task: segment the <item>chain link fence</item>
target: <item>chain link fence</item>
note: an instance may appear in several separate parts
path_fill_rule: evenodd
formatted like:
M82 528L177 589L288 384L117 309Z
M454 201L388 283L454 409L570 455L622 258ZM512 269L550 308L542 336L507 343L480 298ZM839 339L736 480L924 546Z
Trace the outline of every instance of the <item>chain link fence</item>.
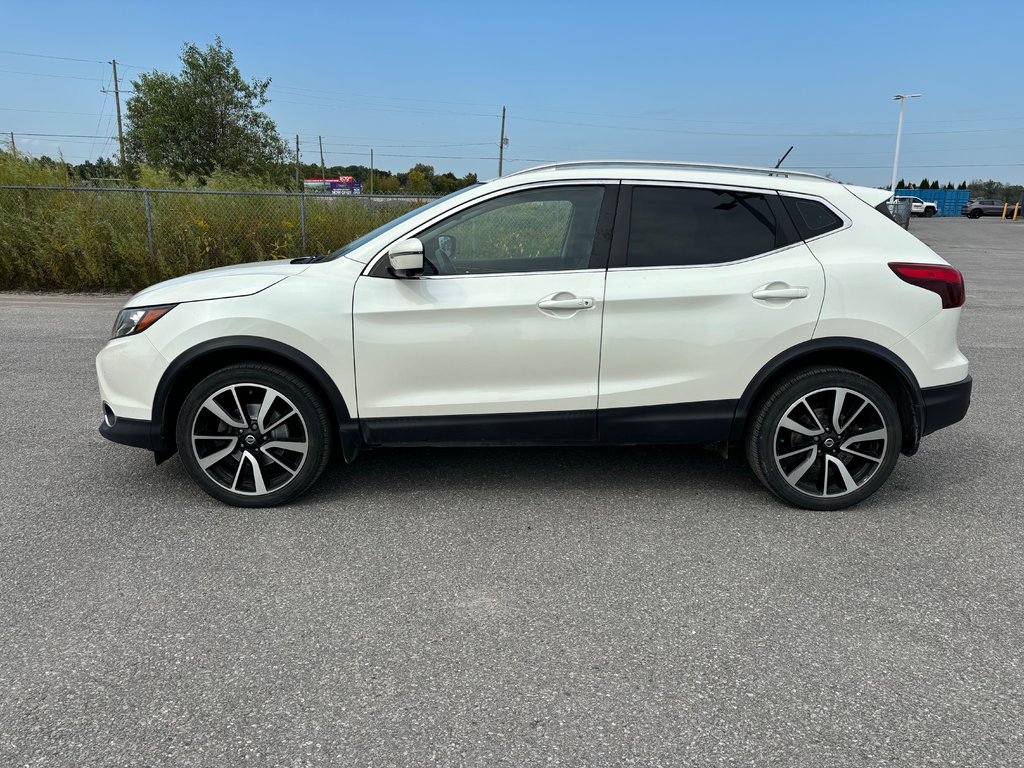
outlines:
M207 268L270 259L287 259L328 253L427 201L421 197L341 196L292 193L0 186L0 290L135 291L156 281Z

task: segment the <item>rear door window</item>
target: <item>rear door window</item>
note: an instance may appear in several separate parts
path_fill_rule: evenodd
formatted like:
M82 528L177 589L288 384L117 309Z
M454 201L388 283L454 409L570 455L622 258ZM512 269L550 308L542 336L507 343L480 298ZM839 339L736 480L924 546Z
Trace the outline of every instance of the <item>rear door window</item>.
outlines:
M779 248L780 233L778 223L765 194L739 191L668 187L633 187L625 267L658 267L720 264L750 258Z

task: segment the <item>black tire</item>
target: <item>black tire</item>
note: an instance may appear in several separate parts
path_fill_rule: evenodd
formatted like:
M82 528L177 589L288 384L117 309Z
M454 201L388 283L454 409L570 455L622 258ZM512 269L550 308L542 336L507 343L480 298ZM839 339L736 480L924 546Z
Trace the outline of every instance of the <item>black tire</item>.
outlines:
M779 498L795 506L813 510L836 510L852 506L866 499L882 486L894 468L900 452L902 433L898 412L890 396L872 380L844 368L819 367L799 371L780 381L752 412L746 435L746 450L748 461L759 481ZM839 424L833 424L837 405L839 410Z
M976 219L981 218L984 214L983 210L979 209L975 209L968 212L968 217L972 219Z
M926 207L923 212L924 217L932 217L936 215L936 209L931 207Z
M244 363L226 367L201 380L187 396L178 415L176 427L177 448L186 470L193 480L211 496L230 505L242 507L267 507L279 505L295 499L315 483L328 463L332 446L332 432L329 414L317 395L305 381L290 372L274 366L256 363Z

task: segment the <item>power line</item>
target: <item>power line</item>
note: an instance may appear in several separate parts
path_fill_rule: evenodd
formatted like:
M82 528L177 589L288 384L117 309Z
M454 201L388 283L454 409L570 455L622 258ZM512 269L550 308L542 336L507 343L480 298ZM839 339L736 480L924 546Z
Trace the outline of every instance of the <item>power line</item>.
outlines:
M600 155L616 154L621 151L617 148L607 149L595 146L571 146L544 144L518 144L518 148L575 153L585 151ZM947 147L932 149L906 151L904 154L927 154L974 151L1003 150L1009 149L1020 150L1021 144L1012 145L974 146ZM892 154L890 149L879 151L867 151L816 153L799 153L800 157L805 159L812 158L852 157L859 156L867 157L876 156L886 157ZM730 152L730 156L737 157L765 157L763 152ZM679 153L658 154L666 159ZM685 160L693 159L688 155L681 155Z
M105 64L109 63L108 61L58 56L34 53L13 51L9 50L0 50L0 54L4 54L46 59L87 63L94 63ZM140 65L123 64L121 66L138 69L143 69L147 68Z
M673 134L750 137L759 138L779 137L790 138L825 138L838 139L887 138L892 136L892 132L868 133L752 133L713 131L703 131L684 129L651 128L645 127L610 125L541 119L518 116L517 120L550 124L589 128L602 128L620 131L648 132ZM1013 127L943 131L919 131L905 135L940 135L1002 132L1024 130L1020 125Z
M592 117L609 117L630 120L656 121L666 123L689 123L713 125L783 125L834 124L829 122L810 123L806 121L770 122L761 120L750 121L676 117L564 110L524 105L514 105L515 110ZM272 89L294 92L298 95L309 94L313 98L319 98L315 94L361 99L372 99L384 101L413 102L498 108L499 104L482 102L432 99L419 97L367 94L328 90L273 83ZM0 54L91 64L109 64L104 60L60 56L8 50L0 50ZM916 120L917 124L938 124L1007 121L1023 121L1023 116L1007 117L985 117L939 120ZM0 70L5 73L87 80L93 79L68 75ZM817 136L820 134L755 134L761 136ZM888 121L860 121L857 125L888 125ZM122 67L146 70L145 66L120 63ZM544 122L539 118L527 118L519 115L518 119ZM576 123L564 122L556 124L579 125ZM378 105L388 107L396 107L396 105ZM305 104L301 102L282 102L287 103ZM317 104L304 103L309 107ZM729 135L749 135L745 134L724 134Z
M804 125L812 124L831 125L835 122L826 122L810 123L806 121L744 121L698 118L683 118L614 113L586 112L516 105L515 110L574 115L586 117L608 117L632 120L645 120L674 123L692 123L714 125ZM488 103L464 101L454 101L401 96L390 96L375 94L365 94L298 87L283 84L273 83L271 89L295 92L299 96L310 94L309 98L324 98L314 95L319 94L342 97L345 102L356 103L352 99L373 99L385 101L416 102L472 106L491 107L496 108L501 105ZM917 124L933 124L1008 121L1024 121L1024 117L1014 116L1012 117L983 117L940 120L915 120ZM889 121L859 121L857 125L889 125ZM300 103L274 99L283 103ZM316 106L311 103L302 103L309 106ZM379 105L390 107L397 105Z
M944 165L930 164L903 165L904 168L921 168L925 169L950 168L994 168L1017 167L1024 167L1024 163L972 164L942 164ZM865 170L886 169L891 167L887 165L879 166L838 166L827 164L813 166L789 166L798 170L814 170L819 169L842 170Z
M495 160L495 156L459 156L437 155L411 154L397 154L375 153L375 157L398 158L407 158L437 160L437 159L456 160ZM329 152L325 150L325 155L355 157L364 157L366 153L358 152Z
M105 64L108 62L97 60L57 56L33 53L21 52L6 50L0 50L0 54L16 55L37 58L87 63L94 63Z
M91 144L96 140L92 139L63 138L58 141L51 142L59 147L59 146L66 144L79 144L84 145ZM26 134L21 134L17 132L14 132L16 137L20 138L26 136ZM110 141L114 137L107 137ZM104 138L103 136L98 138Z
M673 123L691 123L717 125L834 125L835 121L820 122L798 121L747 121L670 117L616 113L600 113L563 110L515 105L516 111L543 112L558 114L566 114L587 117L615 118L629 120L646 120ZM1024 121L1024 117L982 117L978 118L942 120L915 120L916 124L1010 121ZM857 121L855 125L890 125L889 121Z
M492 142L484 142L443 144L383 144L375 142L366 144L356 143L327 143L323 145L326 147L342 147L396 149L431 148L450 148L465 147L488 146L497 146Z
M102 121L108 98L107 88L105 86L102 90L104 95L100 114L96 126L95 131L99 131L100 125ZM94 148L95 138L89 149L91 155Z
M490 114L463 112L456 112L448 110L433 110L416 107L403 107L396 105L385 105L365 104L358 102L351 102L349 107L337 100L326 103L320 103L304 101L297 101L273 98L270 103L281 104L289 104L322 108L346 109L352 106L358 107L364 111L374 111L407 114L436 114L452 116L458 116L496 118L496 115Z
M57 138L74 138L91 139L108 138L98 134L93 135L79 134L67 134L45 133L14 131L15 134L19 136Z
M494 142L481 142L462 144L422 144L410 145L393 143L405 141L404 139L386 138L381 138L377 136L356 136L334 135L323 135L324 138L364 141L372 142L372 146L377 147L381 147L385 145L396 147L431 146L457 146L494 145ZM300 130L299 134L306 138L313 137L319 135L314 133L306 134L302 134ZM371 144L355 144L351 146L371 146ZM289 130L288 135L292 134Z
M430 99L411 97L404 97L384 96L377 94L356 94L347 92L323 90L292 86L284 84L272 83L271 88L287 91L296 91L312 94L324 94L332 96L341 96L347 98L372 99L378 99L396 101L412 101L428 103L484 107L492 107L496 108L502 105L486 103ZM314 95L313 98L319 98Z
M98 113L93 113L70 111L42 110L23 108L0 107L0 111L9 111L33 113L48 114L74 115L85 116L97 116Z
M111 131L114 118L114 112L112 109L108 116L106 124L104 128L104 133L107 137L107 138L100 147L99 156L103 156L111 142L114 140Z
M72 75L56 74L18 71L0 69L0 73L8 74L12 74L63 79L70 79L94 82L98 80L102 83L102 78L76 76Z

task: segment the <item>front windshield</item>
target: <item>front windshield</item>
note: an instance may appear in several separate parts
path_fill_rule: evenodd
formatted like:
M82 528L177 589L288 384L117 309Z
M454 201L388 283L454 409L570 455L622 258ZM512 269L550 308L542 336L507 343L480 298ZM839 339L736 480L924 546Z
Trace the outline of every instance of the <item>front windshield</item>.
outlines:
M384 224L328 255L322 256L313 261L318 262L332 261L354 251L390 229L398 226L415 216L425 211L473 189L479 185L471 185L434 200Z

